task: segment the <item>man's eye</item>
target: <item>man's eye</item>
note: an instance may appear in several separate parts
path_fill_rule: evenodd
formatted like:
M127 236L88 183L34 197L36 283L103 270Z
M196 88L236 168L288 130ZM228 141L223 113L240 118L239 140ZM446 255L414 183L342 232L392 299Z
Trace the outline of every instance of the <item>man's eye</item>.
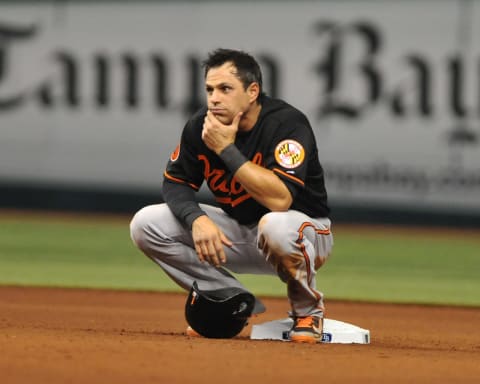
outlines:
M225 92L227 92L231 90L232 88L228 86L224 86L223 88L222 86L222 91Z

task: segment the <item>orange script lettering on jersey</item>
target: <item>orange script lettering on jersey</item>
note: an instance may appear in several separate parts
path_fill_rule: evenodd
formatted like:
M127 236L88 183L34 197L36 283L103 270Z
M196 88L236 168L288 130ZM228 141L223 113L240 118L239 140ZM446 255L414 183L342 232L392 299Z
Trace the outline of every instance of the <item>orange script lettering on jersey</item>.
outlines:
M205 155L198 155L198 159L204 163L204 177L210 189L214 194L218 202L231 205L233 207L250 198L252 196L246 192L244 187L233 177L229 184L227 183L226 172L224 169L211 169L211 165L208 159ZM262 166L262 153L256 153L251 161L255 164Z

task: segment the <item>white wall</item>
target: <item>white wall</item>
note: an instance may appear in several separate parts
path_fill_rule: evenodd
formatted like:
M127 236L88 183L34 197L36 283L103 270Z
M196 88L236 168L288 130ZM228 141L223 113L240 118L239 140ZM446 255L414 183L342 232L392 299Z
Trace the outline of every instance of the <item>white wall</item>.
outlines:
M332 200L352 204L404 206L438 210L461 210L480 214L480 3L456 1L342 1L253 2L131 2L67 3L59 8L46 4L17 5L13 2L0 2L0 181L5 182L68 184L99 187L158 189L166 160L176 144L188 113L188 105L202 100L202 72L198 65L209 50L219 47L242 48L259 57L265 75L266 89L294 104L308 115L316 132L321 160L326 170L329 193Z

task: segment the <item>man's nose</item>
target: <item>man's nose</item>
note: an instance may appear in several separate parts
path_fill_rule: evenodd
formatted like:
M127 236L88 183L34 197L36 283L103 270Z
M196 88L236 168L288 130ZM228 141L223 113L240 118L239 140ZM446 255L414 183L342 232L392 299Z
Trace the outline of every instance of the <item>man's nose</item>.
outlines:
M209 101L213 104L218 104L220 101L219 96L219 92L215 90L214 90L210 93L209 97Z

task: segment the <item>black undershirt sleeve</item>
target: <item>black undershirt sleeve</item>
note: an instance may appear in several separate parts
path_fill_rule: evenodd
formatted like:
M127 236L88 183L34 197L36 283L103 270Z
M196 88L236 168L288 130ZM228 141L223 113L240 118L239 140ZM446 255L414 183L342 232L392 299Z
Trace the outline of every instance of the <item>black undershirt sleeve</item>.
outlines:
M177 219L191 229L194 220L199 217L206 214L200 207L195 200L195 191L187 185L171 182L164 180L162 188L163 199Z

